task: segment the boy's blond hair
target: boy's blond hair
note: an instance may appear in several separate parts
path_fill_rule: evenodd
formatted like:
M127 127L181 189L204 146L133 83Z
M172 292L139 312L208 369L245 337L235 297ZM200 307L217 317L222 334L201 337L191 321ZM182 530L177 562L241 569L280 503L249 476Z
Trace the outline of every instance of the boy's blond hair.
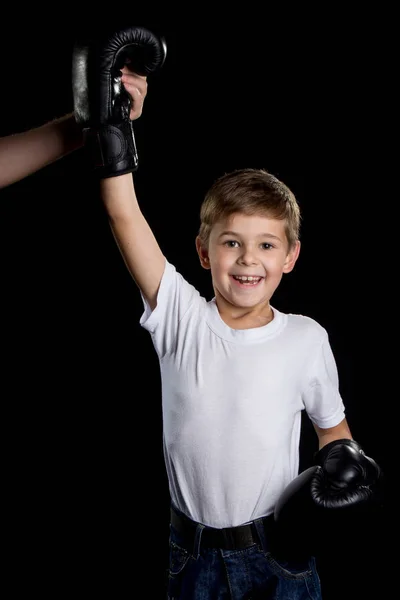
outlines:
M300 222L301 218L299 205L293 193L287 186L274 176L263 169L240 169L223 175L216 180L206 194L200 209L200 226L198 234L203 247L208 248L210 233L213 226L222 219L227 218L233 214L240 213L247 215L258 215L281 220L285 220L285 230L290 250L294 246L300 235Z

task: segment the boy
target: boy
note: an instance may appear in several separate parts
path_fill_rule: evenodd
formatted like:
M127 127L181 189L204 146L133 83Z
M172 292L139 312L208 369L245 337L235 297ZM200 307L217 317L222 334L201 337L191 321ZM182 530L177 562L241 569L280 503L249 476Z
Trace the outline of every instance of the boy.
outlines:
M299 599L310 585L319 594L319 584L313 558L305 563L281 566L253 546L236 546L236 558L228 547L222 560L213 547L203 558L200 536L194 549L185 541L198 524L216 529L235 528L258 519L262 525L271 528L269 516L285 487L298 473L301 412L304 407L312 419L322 447L329 441L351 437L338 387L337 372L326 332L314 321L306 317L283 314L271 305L270 301L283 276L294 268L300 250L299 233L300 214L295 198L285 185L263 170L246 169L223 176L212 186L201 208L201 224L196 246L202 267L211 271L215 296L209 303L180 276L163 255L137 204L132 177L128 175L101 180L102 195L113 231L126 262L142 294L145 309L139 323L150 332L160 361L163 397L164 450L173 510L171 536L170 597L196 598L196 588L206 586L218 590L221 595L247 584L265 593L272 584L281 594L287 586Z

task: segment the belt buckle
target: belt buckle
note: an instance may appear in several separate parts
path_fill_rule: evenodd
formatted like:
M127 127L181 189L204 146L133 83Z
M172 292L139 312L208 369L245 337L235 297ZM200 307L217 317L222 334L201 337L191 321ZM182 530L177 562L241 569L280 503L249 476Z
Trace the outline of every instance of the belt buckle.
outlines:
M224 545L225 545L227 549L235 549L236 547L236 537L234 533L235 530L232 528L223 528L223 535Z
M254 529L252 524L241 526L232 528L228 528L224 529L223 537L226 544L228 548L233 549L242 549L251 546L255 541Z

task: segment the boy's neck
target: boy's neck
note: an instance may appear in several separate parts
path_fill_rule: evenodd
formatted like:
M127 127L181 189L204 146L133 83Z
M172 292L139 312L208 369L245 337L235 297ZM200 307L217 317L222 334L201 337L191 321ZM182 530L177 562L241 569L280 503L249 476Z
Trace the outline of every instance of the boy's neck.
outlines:
M239 330L242 329L247 329L265 326L272 321L274 317L272 309L269 302L265 305L259 307L249 308L242 308L229 305L222 299L216 296L216 303L220 317L230 328Z

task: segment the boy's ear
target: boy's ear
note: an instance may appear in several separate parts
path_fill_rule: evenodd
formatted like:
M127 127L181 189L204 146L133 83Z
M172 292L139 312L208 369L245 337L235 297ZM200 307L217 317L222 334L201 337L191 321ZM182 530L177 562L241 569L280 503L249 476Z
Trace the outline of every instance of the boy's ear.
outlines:
M286 258L284 265L283 271L284 273L288 273L292 271L295 265L299 255L301 245L299 239L295 244L289 251Z
M203 247L200 240L199 236L197 236L196 239L196 249L200 259L201 266L206 269L210 269L210 263L209 259L208 250Z

